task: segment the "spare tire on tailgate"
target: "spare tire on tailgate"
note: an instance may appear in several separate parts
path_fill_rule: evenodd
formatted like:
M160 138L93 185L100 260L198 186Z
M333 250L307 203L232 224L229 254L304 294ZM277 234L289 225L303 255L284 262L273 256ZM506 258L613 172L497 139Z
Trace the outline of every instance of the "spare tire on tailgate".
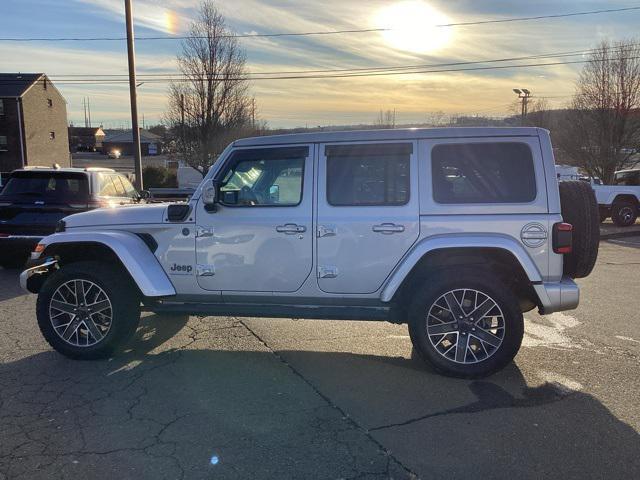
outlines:
M600 221L599 208L592 187L584 181L561 181L559 187L562 217L564 222L572 224L573 228L572 243L572 253L564 255L564 274L574 278L582 278L588 276L591 272L597 259L600 236Z

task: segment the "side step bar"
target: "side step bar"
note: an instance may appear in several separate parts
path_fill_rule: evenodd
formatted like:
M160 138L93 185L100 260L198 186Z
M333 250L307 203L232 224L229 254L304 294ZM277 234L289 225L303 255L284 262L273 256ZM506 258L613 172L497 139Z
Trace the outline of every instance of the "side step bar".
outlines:
M381 321L390 321L390 308L384 307L342 306L338 307L330 306L311 306L268 304L201 303L182 303L164 301L145 305L143 309L157 313L175 313L199 315L203 314L217 316L263 317L272 318L288 318L356 320Z

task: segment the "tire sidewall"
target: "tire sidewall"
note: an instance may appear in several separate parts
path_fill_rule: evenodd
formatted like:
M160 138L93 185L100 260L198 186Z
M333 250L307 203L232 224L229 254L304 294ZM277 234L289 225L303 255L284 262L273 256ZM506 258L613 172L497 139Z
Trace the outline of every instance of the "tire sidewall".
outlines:
M506 286L491 272L468 271L459 271L454 274L447 274L426 280L421 288L417 291L409 310L409 330L412 341L419 354L439 372L449 376L464 378L480 378L491 374L503 368L512 361L520 348L524 331L523 317L516 298ZM448 291L467 288L477 290L489 296L498 304L504 316L505 326L505 335L499 348L491 357L484 361L474 364L459 364L445 358L432 346L427 334L427 313L434 302L442 295Z
M56 350L66 356L78 359L95 359L108 357L130 337L135 331L139 322L139 304L132 295L128 294L127 289L123 288L122 281L116 282L118 272L113 268L106 265L97 268L93 261L67 265L55 272L45 281L38 295L36 309L38 325L47 342ZM108 297L112 306L112 324L107 334L101 341L94 345L86 347L79 347L69 344L56 333L50 319L49 309L51 297L61 285L72 280L86 280L94 283L102 289Z

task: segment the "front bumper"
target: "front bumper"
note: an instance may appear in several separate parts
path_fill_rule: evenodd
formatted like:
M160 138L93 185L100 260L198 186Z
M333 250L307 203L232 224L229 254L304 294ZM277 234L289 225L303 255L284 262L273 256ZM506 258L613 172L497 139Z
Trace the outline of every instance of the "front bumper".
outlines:
M37 264L23 271L20 275L19 279L21 288L31 293L38 293L42 285L50 273L58 269L58 261L55 259L50 257L37 262Z
M549 314L555 312L576 309L579 303L580 293L579 287L571 277L563 276L560 282L544 282L539 284L535 284L534 288L540 300L540 314Z

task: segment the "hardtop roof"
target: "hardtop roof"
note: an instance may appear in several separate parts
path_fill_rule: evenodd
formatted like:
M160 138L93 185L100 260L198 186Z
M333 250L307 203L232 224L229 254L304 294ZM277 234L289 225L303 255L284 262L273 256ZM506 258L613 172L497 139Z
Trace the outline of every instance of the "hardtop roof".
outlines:
M232 144L237 147L311 143L323 143L369 141L407 141L421 139L459 138L515 137L532 136L539 136L540 132L547 132L542 129L534 127L450 127L446 128L417 128L395 129L358 130L300 133L267 136L251 137L237 140Z

